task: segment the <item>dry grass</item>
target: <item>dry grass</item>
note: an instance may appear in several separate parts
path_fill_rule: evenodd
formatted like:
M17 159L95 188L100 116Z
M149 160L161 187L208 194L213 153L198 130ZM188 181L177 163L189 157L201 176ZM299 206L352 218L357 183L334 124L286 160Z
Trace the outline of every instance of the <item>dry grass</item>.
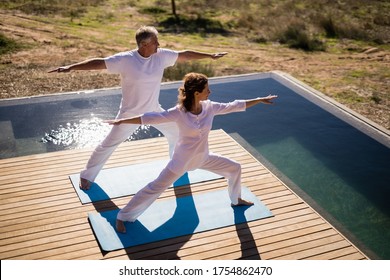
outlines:
M188 22L197 22L196 29L187 30L179 25L175 28L159 26L161 46L176 49L194 49L207 52L226 51L230 54L219 61L206 61L169 72L169 79L177 79L187 70L209 71L208 74L217 76L277 70L285 71L327 95L332 97L390 130L390 63L389 32L390 20L387 12L390 7L386 1L336 1L309 1L279 1L273 0L251 1L230 1L215 0L210 4L200 0L198 5L189 4L189 0L177 1L177 13ZM12 9L16 4L44 2L45 1L2 1L0 33L17 44L14 50L0 56L0 98L8 98L118 86L119 78L103 71L75 72L64 74L47 74L48 69L93 57L102 57L134 47L134 31L142 24L155 25L170 18L170 1L146 1L118 0L84 1L82 10L73 5L78 1L50 1L54 6L65 3L69 9L56 12L54 8L44 12ZM295 26L297 34L308 42L317 41L324 43L325 51L303 51L301 47L294 49L280 43L290 26ZM221 34L212 32L210 24L216 24L225 30ZM182 33L165 32L170 28Z

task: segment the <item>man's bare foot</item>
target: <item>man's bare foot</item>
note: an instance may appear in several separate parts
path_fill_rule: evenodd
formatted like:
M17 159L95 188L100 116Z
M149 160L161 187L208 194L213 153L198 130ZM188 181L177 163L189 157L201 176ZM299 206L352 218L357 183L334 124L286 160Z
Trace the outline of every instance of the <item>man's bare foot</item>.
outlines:
M116 219L116 230L121 233L126 233L126 228L123 221L118 219Z
M238 203L236 204L232 204L232 206L250 206L254 205L254 203L250 201L245 200L240 198L238 198Z
M80 178L79 187L81 188L79 189L86 190L90 189L92 183L88 180L83 178Z

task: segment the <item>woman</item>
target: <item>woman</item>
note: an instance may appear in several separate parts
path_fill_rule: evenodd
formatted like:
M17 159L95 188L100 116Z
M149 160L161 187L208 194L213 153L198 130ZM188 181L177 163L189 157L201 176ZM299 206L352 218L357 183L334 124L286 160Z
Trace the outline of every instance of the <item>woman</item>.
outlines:
M247 108L260 103L271 104L273 99L278 97L274 95L248 100L238 100L228 103L219 103L208 100L210 93L207 76L197 73L189 73L184 78L184 86L179 88L178 105L166 111L147 113L135 118L106 121L114 126L122 123L141 124L156 124L175 121L179 129L179 139L175 147L172 158L156 179L137 192L127 205L118 212L116 223L117 232L126 233L124 221L134 222L160 195L163 191L171 185L185 172L196 169L204 169L225 177L228 181L228 191L232 206L247 205L254 204L241 198L241 167L239 163L224 157L210 153L208 145L208 135L211 129L214 116L229 113L243 111Z

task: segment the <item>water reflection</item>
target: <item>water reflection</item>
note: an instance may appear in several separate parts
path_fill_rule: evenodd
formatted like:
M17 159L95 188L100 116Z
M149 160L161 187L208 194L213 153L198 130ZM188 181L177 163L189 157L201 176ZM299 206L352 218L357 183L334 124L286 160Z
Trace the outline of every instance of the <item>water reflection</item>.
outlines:
M100 143L104 139L112 127L102 121L104 120L92 115L90 119L80 119L78 123L67 123L64 125L59 125L57 128L45 133L41 140L42 143L53 144L59 146L73 148L83 148L94 147ZM126 141L130 141L163 136L158 130L148 125L141 125L133 134L128 137Z

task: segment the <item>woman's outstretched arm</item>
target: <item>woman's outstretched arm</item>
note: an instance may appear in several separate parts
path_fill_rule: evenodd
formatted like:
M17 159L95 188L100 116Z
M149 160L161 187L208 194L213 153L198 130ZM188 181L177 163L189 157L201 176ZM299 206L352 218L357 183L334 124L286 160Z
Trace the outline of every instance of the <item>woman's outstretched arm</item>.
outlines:
M109 120L103 121L111 125L118 125L122 123L137 124L142 124L141 117L134 117L136 118L124 119Z
M246 100L246 108L247 108L251 107L260 103L268 104L272 104L273 103L272 100L278 97L276 96L278 95L269 95L265 97L259 97L254 99Z

